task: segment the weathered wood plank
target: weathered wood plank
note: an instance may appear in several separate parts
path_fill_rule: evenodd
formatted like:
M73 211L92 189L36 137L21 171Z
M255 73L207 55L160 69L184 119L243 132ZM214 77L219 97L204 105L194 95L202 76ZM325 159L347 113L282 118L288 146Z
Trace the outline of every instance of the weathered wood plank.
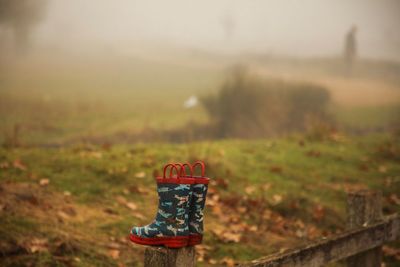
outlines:
M365 191L360 191L348 193L347 198L347 229L353 229L368 225L372 223L380 221L382 218L382 197L380 192L364 190ZM382 247L379 246L363 252L350 257L346 261L348 267L380 267L382 262Z
M309 245L291 250L287 252L274 254L248 263L243 264L240 266L265 267L276 267L280 266L301 267L313 267L322 266L327 263L344 259L348 257L377 247L386 242L396 240L400 235L400 216L396 214L384 217L382 221L374 223L370 225L341 233L333 236L321 241L314 242Z
M368 225L372 223L380 221L383 217L382 212L382 196L380 192L376 192L370 191L364 190L366 191L360 191L348 193L347 198L347 229L353 229L361 226Z
M195 265L195 249L192 245L188 247L185 247L177 249L174 249L162 247L152 247L146 248L145 252L144 267L194 267Z

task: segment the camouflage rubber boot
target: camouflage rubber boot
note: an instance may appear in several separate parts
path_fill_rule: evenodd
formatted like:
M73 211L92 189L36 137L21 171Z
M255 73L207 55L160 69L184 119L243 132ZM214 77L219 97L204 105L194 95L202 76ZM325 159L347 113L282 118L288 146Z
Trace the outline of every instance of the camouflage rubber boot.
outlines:
M179 175L173 179L170 172L170 178L165 178L165 171L168 166L172 166L171 169L176 169L178 173L177 167L171 163L164 168L164 177L156 177L157 183L157 188L159 199L158 211L155 219L151 224L141 227L133 227L130 233L130 240L135 243L145 245L163 245L167 247L176 248L187 246L189 234L189 229L188 225L190 201L192 196L191 186L195 178L179 177Z
M205 207L206 197L208 188L209 178L205 177L205 166L203 162L197 162L192 166L194 171L197 165L201 167L201 176L191 176L195 179L192 189L193 193L190 205L189 220L189 238L188 245L193 246L201 243L203 236L203 211Z

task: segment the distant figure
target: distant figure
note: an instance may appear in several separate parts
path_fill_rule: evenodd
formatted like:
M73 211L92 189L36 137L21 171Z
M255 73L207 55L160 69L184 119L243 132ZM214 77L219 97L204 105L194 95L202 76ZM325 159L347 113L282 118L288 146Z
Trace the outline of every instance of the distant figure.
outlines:
M357 43L356 38L357 28L356 26L352 26L350 30L348 32L345 37L345 41L344 54L346 66L349 72L351 71L354 63L357 56Z

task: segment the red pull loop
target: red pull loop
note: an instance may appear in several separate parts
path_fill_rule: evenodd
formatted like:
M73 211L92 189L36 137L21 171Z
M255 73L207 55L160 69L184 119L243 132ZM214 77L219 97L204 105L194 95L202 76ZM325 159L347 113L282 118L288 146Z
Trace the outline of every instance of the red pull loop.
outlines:
M185 174L185 172L181 170L185 167L183 167L183 164L179 163L174 163L175 166L179 166L179 172L178 172L180 177L185 176L182 174Z
M181 177L186 177L184 176L192 177L193 175L193 170L192 166L188 163L183 163L185 164L180 164L181 167L180 174ZM189 171L190 171L189 175L186 175L186 167L188 167Z
M196 167L197 166L199 165L201 168L201 177L205 177L205 165L203 161L196 161L192 167L192 169L193 175Z
M172 175L173 175L172 173L174 169L175 169L177 177L178 179L180 175L180 169L179 171L176 165L177 164L168 163L170 164L165 165L164 169L163 170L163 178L173 178ZM171 166L169 175L170 176L166 177L166 172L168 168L169 167Z

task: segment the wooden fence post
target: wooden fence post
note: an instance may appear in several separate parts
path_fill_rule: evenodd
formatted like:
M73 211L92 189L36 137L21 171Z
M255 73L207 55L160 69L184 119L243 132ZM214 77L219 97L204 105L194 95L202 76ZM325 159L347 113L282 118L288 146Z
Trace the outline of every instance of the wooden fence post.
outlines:
M347 228L350 230L359 227L367 226L375 222L382 220L382 198L381 193L368 191L360 191L358 192L354 192L348 193L347 200L347 207L348 215ZM380 246L350 257L346 260L349 267L380 267L382 260L382 247Z
M194 246L189 246L181 248L177 249L174 249L162 247L148 247L145 251L144 267L195 267L195 250Z

